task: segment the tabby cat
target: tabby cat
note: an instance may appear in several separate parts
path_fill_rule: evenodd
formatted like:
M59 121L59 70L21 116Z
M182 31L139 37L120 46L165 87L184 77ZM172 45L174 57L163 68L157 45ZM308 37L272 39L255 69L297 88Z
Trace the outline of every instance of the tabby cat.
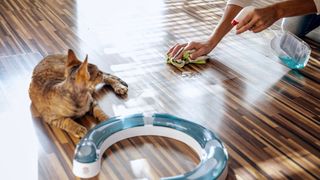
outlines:
M95 91L96 86L101 83L109 84L114 90L116 94L123 95L127 93L128 89L128 85L118 77L101 71L94 65L88 63L88 57L85 58L84 62L79 61L73 51L69 50L67 56L63 55L50 55L44 58L34 69L29 89L29 94L33 107L44 121L51 125L62 129L80 138L86 134L87 130L85 127L77 123L74 119L84 116L87 113L92 113L93 116L100 121L106 120L107 116L101 109L92 95Z

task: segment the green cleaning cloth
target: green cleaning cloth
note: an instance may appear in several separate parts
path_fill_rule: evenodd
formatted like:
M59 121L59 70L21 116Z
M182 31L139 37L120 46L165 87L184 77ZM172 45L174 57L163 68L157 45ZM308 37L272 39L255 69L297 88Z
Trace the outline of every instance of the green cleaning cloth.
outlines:
M194 60L190 58L190 56L193 51L188 51L184 52L182 59L175 59L168 57L167 58L167 63L171 64L179 68L181 68L185 65L190 63L199 64L205 64L207 59L209 59L209 57L207 56L201 56L195 59Z

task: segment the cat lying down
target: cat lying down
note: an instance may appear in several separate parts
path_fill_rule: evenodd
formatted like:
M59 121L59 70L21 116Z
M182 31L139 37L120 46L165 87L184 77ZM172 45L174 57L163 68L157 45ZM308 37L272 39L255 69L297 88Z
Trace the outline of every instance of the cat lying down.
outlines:
M73 120L83 116L87 113L91 113L94 117L100 121L106 120L107 116L98 105L96 100L92 96L95 91L96 86L102 82L111 86L116 94L123 95L127 93L128 89L128 85L118 77L101 71L94 65L88 63L87 56L83 62L79 61L73 51L69 50L67 56L63 55L50 55L44 58L34 69L29 89L29 95L33 106L41 118L50 125L60 128L80 138L86 134L87 129Z

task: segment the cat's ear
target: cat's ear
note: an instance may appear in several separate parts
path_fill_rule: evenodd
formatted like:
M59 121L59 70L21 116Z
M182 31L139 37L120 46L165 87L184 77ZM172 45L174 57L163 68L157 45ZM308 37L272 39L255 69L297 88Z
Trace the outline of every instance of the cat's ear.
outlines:
M71 67L75 65L81 64L81 63L77 58L74 52L72 52L74 51L70 49L69 48L68 53L66 64L66 67Z
M87 55L84 61L80 66L78 70L76 79L77 83L83 83L89 81L90 77L90 75L88 69L88 55Z

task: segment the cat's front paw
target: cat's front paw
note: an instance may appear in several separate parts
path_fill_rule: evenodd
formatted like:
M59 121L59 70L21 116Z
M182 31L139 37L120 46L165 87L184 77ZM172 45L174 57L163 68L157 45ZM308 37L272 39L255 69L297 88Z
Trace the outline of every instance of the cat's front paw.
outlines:
M77 128L74 134L74 136L78 138L82 138L86 135L87 131L87 129L85 127L81 126Z
M108 117L105 113L101 112L100 114L95 117L99 120L97 121L104 121L108 119Z
M115 85L114 89L115 93L119 95L123 95L127 93L128 89L129 88L125 86L119 83L120 84Z

